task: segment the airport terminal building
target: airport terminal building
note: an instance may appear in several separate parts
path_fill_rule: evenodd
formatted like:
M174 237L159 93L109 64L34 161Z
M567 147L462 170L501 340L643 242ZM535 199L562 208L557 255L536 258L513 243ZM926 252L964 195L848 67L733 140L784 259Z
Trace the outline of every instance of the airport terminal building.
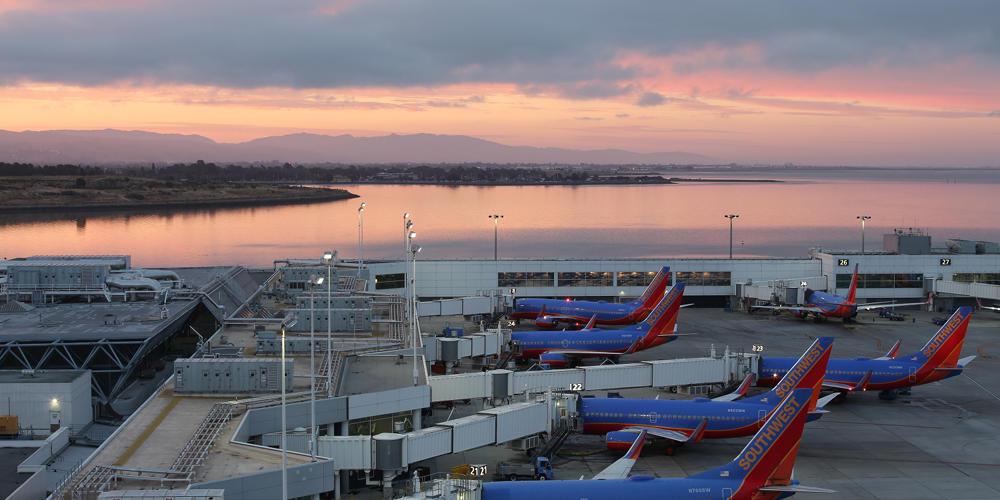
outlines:
M859 271L858 299L863 301L934 298L937 293L948 295L970 295L954 289L965 284L1000 285L1000 254L995 243L948 240L947 247L931 249L929 235L886 234L884 250L874 252L813 250L804 258L744 258L574 259L420 260L416 262L416 292L421 299L447 298L496 293L518 297L585 297L609 300L638 296L661 266L670 266L671 283L686 282L685 296L703 305L724 305L731 298L755 298L761 301L784 288L806 287L840 294L846 294L855 265ZM397 261L367 263L371 277L369 291L389 291L403 288L405 280L403 265ZM941 303L941 307L950 307L951 303ZM987 300L1000 297L983 296Z

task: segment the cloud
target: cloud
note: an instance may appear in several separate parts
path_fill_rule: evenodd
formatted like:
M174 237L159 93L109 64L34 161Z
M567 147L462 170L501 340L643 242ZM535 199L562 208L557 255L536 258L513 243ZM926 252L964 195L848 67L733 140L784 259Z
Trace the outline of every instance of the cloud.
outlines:
M79 8L72 2L19 1L18 7L0 12L0 84L32 81L95 85L124 82L193 84L241 88L272 87L317 88L432 86L460 83L499 82L540 89L571 99L610 98L630 94L643 72L619 61L624 52L663 58L714 47L746 47L700 64L691 59L675 68L691 74L716 68L783 71L813 74L834 68L864 68L869 66L924 67L965 58L990 71L1000 70L1000 1L968 0L960 8L935 0L847 0L840 2L777 0L764 5L741 0L648 2L632 0L611 3L598 0L479 2L444 0L434 2L313 0L280 3L266 0L163 0L138 3L94 0Z
M662 105L667 102L667 98L661 94L656 92L648 91L642 94L636 102L636 105L643 107L650 107Z

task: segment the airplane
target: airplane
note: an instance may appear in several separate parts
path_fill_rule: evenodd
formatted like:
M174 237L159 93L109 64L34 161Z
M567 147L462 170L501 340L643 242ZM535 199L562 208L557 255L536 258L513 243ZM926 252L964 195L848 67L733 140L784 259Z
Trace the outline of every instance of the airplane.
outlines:
M620 329L612 330L594 328L578 331L520 331L511 333L511 342L518 350L517 358L522 359L539 359L540 363L550 366L566 366L585 358L601 357L616 360L623 354L628 354L657 346L676 339L678 335L675 328L681 301L685 287L684 283L677 283L659 302L641 323Z
M992 311L995 312L1000 312L1000 307L996 306L988 305L984 305L981 300L978 297L976 300L979 309Z
M799 492L818 493L837 493L831 490L800 485L794 478L794 464L809 411L809 402L815 399L813 390L804 388L790 391L735 459L723 466L684 478L655 478L647 476L633 476L628 478L599 480L561 480L526 482L489 482L482 485L482 499L487 500L509 500L543 498L550 500L618 500L624 498L631 500L662 499L692 499L739 500L785 498Z
M514 312L510 314L511 319L533 319L539 328L557 328L561 325L581 325L587 322L590 317L597 316L597 325L629 325L641 321L658 302L670 281L669 266L663 266L657 273L641 295L635 300L622 303L599 302L595 301L527 298L516 300Z
M911 387L940 380L958 375L976 356L960 357L972 312L971 307L960 307L926 344L917 352L903 356L898 356L899 342L884 356L876 358L831 359L822 384L843 394L860 391L878 390L880 399L892 400L901 392L906 395ZM782 357L765 357L760 359L758 371L759 375L758 385L770 385L791 366L794 358Z
M807 304L800 306L765 305L751 306L751 311L755 309L764 309L778 311L790 311L797 317L805 319L812 315L817 322L832 318L840 318L846 323L856 317L859 311L865 311L888 308L923 305L928 302L896 303L879 303L857 304L856 299L856 294L858 283L858 265L856 264L853 272L848 294L845 298L839 295L806 289L804 299Z
M801 388L813 389L814 398L808 402L808 409L816 419L824 413L823 407L838 395L831 395L823 399L818 399L833 343L833 337L820 337L806 350L773 390L751 397L743 397L750 384L752 373L734 393L711 400L704 398L689 400L661 400L614 398L581 398L579 412L582 419L584 433L603 433L609 449L621 449L631 444L638 432L645 431L650 435L668 440L667 455L673 454L675 444L695 444L705 438L723 438L749 436L756 432L782 401L791 391Z

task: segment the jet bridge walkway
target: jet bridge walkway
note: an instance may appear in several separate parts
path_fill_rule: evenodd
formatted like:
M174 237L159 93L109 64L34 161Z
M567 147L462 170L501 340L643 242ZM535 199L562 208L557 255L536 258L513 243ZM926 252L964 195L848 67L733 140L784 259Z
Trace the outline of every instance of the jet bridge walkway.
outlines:
M947 280L934 280L932 289L935 294L943 294L956 295L996 301L1000 301L1000 285L981 283L958 282Z

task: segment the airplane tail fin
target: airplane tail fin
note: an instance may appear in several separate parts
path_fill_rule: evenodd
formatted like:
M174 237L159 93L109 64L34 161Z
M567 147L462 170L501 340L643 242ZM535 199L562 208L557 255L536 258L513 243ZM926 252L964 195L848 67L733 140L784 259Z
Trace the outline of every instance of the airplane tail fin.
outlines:
M812 389L813 393L807 407L808 411L813 411L817 405L817 399L821 391L824 377L832 349L834 337L820 337L814 341L771 391L752 398L746 399L746 401L768 401L772 402L780 401L793 391L799 389Z
M808 407L811 401L815 400L815 390L802 388L793 390L784 398L761 428L733 461L723 466L692 476L699 479L720 479L741 481L739 491L733 492L732 498L749 498L763 488L779 488L793 485L792 471L806 420L809 414Z
M854 270L852 276L846 302L850 304L856 303L856 295L858 284L858 264L855 264Z
M916 353L910 356L924 361L923 368L953 368L957 366L972 314L972 307L964 306L957 309L952 315L930 340Z
M643 348L650 347L656 343L664 343L666 339L675 335L675 328L685 287L684 283L678 283L671 288L670 292L664 295L656 306L647 316L640 327L647 330L638 347ZM661 337L662 341L658 342L657 337Z
M636 300L640 307L644 307L647 309L654 307L668 285L670 281L670 270L669 266L663 266L656 274L650 283L643 292Z

